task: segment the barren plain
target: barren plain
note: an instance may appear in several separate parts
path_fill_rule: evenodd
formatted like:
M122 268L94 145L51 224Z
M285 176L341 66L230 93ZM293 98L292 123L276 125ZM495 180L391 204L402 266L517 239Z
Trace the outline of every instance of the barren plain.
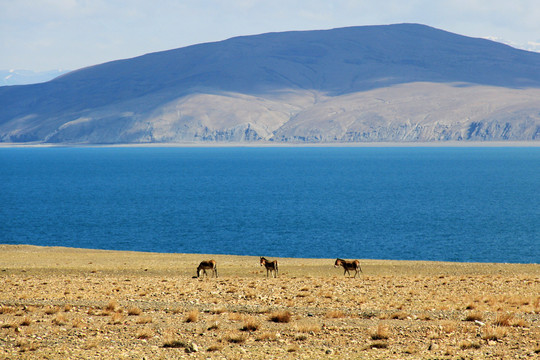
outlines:
M343 269L333 267L334 259L301 259L279 258L279 278L268 278L257 257L189 254L167 254L10 245L0 245L0 359L306 359L513 359L540 358L540 264L506 264L360 260L363 272L355 278L344 276ZM216 259L219 277L193 278L198 263L209 258Z

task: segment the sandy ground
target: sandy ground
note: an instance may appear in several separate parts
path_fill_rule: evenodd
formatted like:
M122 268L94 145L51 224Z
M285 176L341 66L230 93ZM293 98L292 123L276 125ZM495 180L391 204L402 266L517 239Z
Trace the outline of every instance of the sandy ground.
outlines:
M262 359L507 359L540 358L540 264L486 264L361 260L363 273L354 278L343 276L343 269L333 267L334 259L299 259L279 258L279 278L268 278L257 257L184 254L162 254L0 245L0 359ZM198 263L210 258L217 261L219 278L193 278Z

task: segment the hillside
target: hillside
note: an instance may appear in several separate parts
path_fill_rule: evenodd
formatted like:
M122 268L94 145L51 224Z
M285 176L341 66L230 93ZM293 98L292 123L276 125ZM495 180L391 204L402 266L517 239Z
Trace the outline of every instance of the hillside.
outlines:
M219 42L202 44L115 61L78 70L43 84L0 87L0 142L30 142L104 144L118 143L251 142L329 142L491 140L539 141L540 134L540 54L519 50L491 41L466 37L417 24L353 27L329 30L274 33L234 38Z

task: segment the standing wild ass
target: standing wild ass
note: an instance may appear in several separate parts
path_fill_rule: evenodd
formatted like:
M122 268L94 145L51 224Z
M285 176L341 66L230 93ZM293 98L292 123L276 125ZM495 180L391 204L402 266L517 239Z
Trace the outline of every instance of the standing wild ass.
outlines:
M274 272L274 277L277 278L278 274L278 264L277 260L272 261L268 261L266 258L262 257L260 257L260 265L262 266L264 265L266 269L267 273L267 279L269 276L269 272Z
M344 274L345 276L348 272L350 276L351 275L349 271L354 269L355 273L354 278L357 275L358 271L362 272L360 265L358 260L355 260L349 261L338 258L337 258L335 262L334 267L337 267L342 266L344 269Z

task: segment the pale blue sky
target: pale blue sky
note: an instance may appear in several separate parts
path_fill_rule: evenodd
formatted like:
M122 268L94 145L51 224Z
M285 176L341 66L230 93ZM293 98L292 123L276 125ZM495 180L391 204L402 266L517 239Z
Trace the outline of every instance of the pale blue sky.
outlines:
M274 31L325 29L336 27L414 22L428 25L467 36L497 38L523 48L529 43L540 43L540 0L342 0L334 1L312 0L94 0L0 0L0 69L26 69L38 71L54 69L74 69L118 59L205 42L216 41L240 35L248 35Z

